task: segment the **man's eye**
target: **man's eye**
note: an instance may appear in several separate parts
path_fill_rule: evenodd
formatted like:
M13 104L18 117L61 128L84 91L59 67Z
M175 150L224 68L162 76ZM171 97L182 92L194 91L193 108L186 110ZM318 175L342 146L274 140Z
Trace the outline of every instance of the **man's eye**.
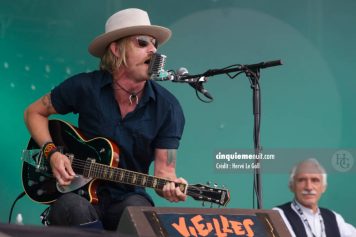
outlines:
M142 39L138 39L138 43L140 47L147 47L149 43L146 41Z

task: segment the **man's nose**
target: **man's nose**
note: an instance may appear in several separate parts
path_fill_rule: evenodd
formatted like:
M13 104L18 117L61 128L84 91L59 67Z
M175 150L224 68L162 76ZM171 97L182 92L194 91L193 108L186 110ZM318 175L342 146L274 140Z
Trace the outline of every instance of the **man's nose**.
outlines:
M149 45L149 52L152 53L152 54L157 52L157 48L151 43Z
M313 187L312 182L309 180L307 180L305 186L306 189L311 190Z

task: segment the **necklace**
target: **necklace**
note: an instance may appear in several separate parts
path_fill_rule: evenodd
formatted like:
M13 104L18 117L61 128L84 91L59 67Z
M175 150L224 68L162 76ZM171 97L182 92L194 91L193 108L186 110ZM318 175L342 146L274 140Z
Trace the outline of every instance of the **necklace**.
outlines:
M301 208L298 203L294 200L292 201L293 205L297 211L300 216L303 220L305 224L308 228L313 237L316 237L316 234L313 232L308 220L307 219L304 214ZM324 225L323 220L321 216L320 211L318 214L320 222L321 228L321 236L323 236L324 229Z
M138 95L143 91L144 87L140 90L137 92L131 92L126 89L123 87L116 81L115 84L116 85L121 89L127 93L128 95L129 93L129 101L130 103L128 104L132 105L132 101L135 100L136 102L136 106L138 103ZM114 89L118 89L116 88L114 87Z

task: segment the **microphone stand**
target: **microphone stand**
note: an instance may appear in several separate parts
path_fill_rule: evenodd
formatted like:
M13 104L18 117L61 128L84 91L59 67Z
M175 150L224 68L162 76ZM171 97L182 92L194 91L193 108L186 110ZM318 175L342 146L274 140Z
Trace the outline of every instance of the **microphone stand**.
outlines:
M260 76L260 68L255 69L250 71L245 72L246 76L250 78L251 88L253 91L253 103L254 125L254 149L256 157L257 158L261 152L262 149L260 143L260 130L261 108L261 94L259 82ZM261 167L260 159L255 159L254 180L254 189L256 194L257 202L257 209L263 209L262 196L261 172Z
M194 75L183 75L179 78L178 82L192 82L192 80L196 80L197 78L206 77L222 74L226 74L232 79L238 75L244 72L249 79L253 93L253 103L254 125L254 130L253 135L254 141L255 163L254 176L253 187L256 195L257 201L257 209L263 209L262 196L261 171L261 164L258 158L261 153L262 149L260 143L260 132L261 110L261 94L259 82L260 78L260 69L276 66L282 65L281 60L274 60L276 61L263 62L255 64L247 65L236 65L221 69L211 69L202 74ZM228 73L236 72L238 73L232 76Z

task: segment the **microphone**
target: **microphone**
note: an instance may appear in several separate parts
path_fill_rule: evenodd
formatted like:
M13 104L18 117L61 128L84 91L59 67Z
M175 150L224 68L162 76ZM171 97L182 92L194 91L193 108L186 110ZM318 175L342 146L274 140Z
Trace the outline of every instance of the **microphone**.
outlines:
M196 90L203 94L203 95L211 100L213 100L213 98L209 92L203 87L203 82L207 82L207 78L202 76L202 77L199 78L194 80L191 82L188 81L188 84ZM189 74L187 69L183 67L178 69L176 74L178 78L178 80L183 81L184 81L184 77L189 77Z
M159 81L174 80L174 75L164 70L164 68L167 56L157 53L154 53L151 58L150 61L148 72L150 79Z
M207 78L203 76L199 77L193 77L189 74L187 69L182 67L183 68L178 69L176 73L172 71L165 71L164 68L167 56L158 53L154 53L151 58L150 61L148 72L151 80L160 81L165 81L169 80L173 82L182 82L187 83L191 86L197 91L203 94L203 95L213 101L213 98L207 90L203 87L203 83L207 81Z

